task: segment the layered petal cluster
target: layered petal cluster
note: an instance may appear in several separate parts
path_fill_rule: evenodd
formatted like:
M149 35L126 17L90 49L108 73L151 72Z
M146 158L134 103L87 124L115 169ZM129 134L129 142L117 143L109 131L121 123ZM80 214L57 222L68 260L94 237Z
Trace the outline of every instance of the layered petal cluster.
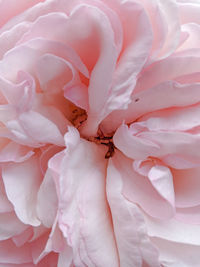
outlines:
M0 267L159 267L198 267L200 248L200 177L200 16L200 0L194 0L47 0L0 0Z

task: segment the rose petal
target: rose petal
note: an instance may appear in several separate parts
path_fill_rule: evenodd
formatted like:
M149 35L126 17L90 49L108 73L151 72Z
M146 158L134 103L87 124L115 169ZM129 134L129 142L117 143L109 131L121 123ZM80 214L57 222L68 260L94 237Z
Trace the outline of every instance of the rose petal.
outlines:
M58 263L57 267L61 267L65 266L66 267L70 267L72 263L72 251L70 247L68 246L66 246L64 250L59 253L58 262Z
M178 267L176 266L186 267L190 266L194 267L198 267L199 265L199 260L200 246L194 246L186 244L181 244L173 242L169 242L165 240L158 238L153 238L152 240L155 245L159 248L160 252L160 261L163 266L170 267Z
M34 153L34 152L30 150L30 148L20 145L14 142L11 142L3 148L0 152L0 162L8 162L12 161L17 162L21 162L26 160L31 157Z
M6 194L5 189L2 178L0 180L0 213L9 212L13 211L13 205L11 203L8 199Z
M200 38L199 39L200 31L200 25L193 23L190 23L182 25L182 30L183 32L188 34L188 37L179 48L178 51L182 51L188 49L190 49L199 48L199 44Z
M1 213L0 216L0 241L8 239L23 232L28 226L22 223L16 216L14 212L11 212L7 213Z
M20 115L19 120L23 128L28 135L29 136L34 140L40 143L48 143L55 144L59 146L63 146L64 142L63 138L57 126L49 120L38 113L33 111L29 111ZM41 132L41 128L42 130L42 135Z
M58 205L55 185L53 179L49 170L47 170L42 183L40 187L38 192L37 203L37 211L38 217L43 224L44 226L49 228L53 225L57 212L57 205Z
M147 224L148 234L151 237L156 237L164 239L169 241L186 244L196 245L200 245L199 234L200 232L199 225L193 225L188 223L184 223L176 220L174 218L172 219L163 221L147 216L144 213L146 224Z
M39 2L44 1L42 0L31 0L27 2L26 0L22 0L19 5L16 6L15 4L15 0L2 0L1 3L1 9L0 16L1 18L0 22L0 26L3 27L1 26L7 22L7 21L13 17L17 16L18 14L23 12L25 10L38 3Z
M200 168L198 167L199 168L195 168L184 170L172 170L172 171L174 178L175 197L176 201L176 206L180 208L193 207L200 204L200 197L198 191L200 181L199 180L199 172Z
M173 181L173 177L171 172L170 169L164 166L160 165L154 165L150 170L148 174L148 178L149 178L152 184L159 194L164 198L174 207L175 203L175 199Z
M120 261L120 266L141 266L144 260L148 265L153 267L160 266L158 262L158 254L156 250L150 242L145 231L145 226L143 218L141 213L138 207L133 203L128 201L122 194L123 184L120 176L112 160L109 160L107 175L107 194L108 200L111 210L113 224L116 240Z
M170 82L165 82L158 85L136 94L135 95L132 102L126 111L116 111L110 114L104 121L101 125L102 130L106 132L111 132L114 130L124 121L128 123L133 121L145 114L149 113L153 111L164 109L172 107L183 107L195 104L199 102L200 96L200 87L199 83L187 84L181 84L176 82L168 81Z
M113 137L113 139L115 146L127 156L133 159L144 159L150 155L151 154L156 153L156 151L160 149L158 145L157 144L152 142L147 139L138 138L137 136L132 135L130 130L129 130L128 126L123 124L118 128Z
M38 191L41 179L41 174L39 169L39 165L38 161L36 157L33 157L22 163L11 163L3 165L2 174L6 192L9 199L13 205L16 213L19 219L26 224L29 224L35 226L39 226L40 222L37 217L36 210L36 205L37 191Z
M78 138L78 133L76 129L72 128L69 128L69 133L65 137L66 147L67 147L65 156L62 162L59 183L60 194L59 201L59 225L68 243L73 248L73 257L75 265L89 265L93 264L103 266L117 266L118 264L117 254L112 229L111 220L105 195L105 180L106 162L104 158L105 152L104 147L100 147L93 143ZM77 136L73 139L71 139L69 135L73 131L77 132Z
M124 47L121 53L118 64L117 64L114 75L113 80L111 92L108 99L110 110L121 109L126 109L131 100L131 94L134 89L135 83L136 85L137 76L143 67L149 55L152 44L152 35L150 22L147 15L142 6L138 3L131 1L126 1L121 3L117 10L121 19L123 27L124 33Z
M181 24L185 24L188 23L193 22L197 24L200 24L200 19L198 15L200 11L200 6L198 0L197 3L192 3L192 1L188 1L185 3L179 3L179 8L180 18Z
M15 243L17 247L21 247L22 246L27 242L30 240L33 235L33 231L32 227L27 227L27 229L22 232L22 233L18 235L13 237L12 239L14 243Z
M133 167L133 163L131 159L126 158L123 154L118 152L119 153L115 153L115 162L114 160L116 171L120 176L123 182L123 188L122 192L123 196L131 202L136 203L151 216L165 220L174 216L174 208L169 201L160 194L155 189L152 185L148 178L141 175L134 171Z
M84 128L84 135L92 135L96 134L99 122L107 115L108 110L107 103L107 99L109 95L112 81L112 77L116 63L117 57L118 56L114 39L114 34L112 28L108 19L103 12L98 9L94 7L89 7L83 6L78 8L75 13L78 17L87 22L86 28L92 27L98 34L97 40L101 40L97 47L99 49L99 53L96 64L92 70L88 91L89 95L89 106L88 119Z

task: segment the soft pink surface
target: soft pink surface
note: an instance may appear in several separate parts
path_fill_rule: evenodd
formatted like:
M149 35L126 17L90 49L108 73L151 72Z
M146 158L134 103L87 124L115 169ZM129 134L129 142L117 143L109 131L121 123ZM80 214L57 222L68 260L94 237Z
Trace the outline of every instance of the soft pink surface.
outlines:
M200 49L200 0L35 0L0 0L0 207L0 267L155 267L199 267L200 243Z

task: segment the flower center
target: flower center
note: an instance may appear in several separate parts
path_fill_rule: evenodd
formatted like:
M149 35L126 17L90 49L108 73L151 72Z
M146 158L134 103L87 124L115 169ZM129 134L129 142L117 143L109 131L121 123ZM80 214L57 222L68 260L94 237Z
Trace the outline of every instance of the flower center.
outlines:
M115 147L113 141L113 135L111 136L104 136L104 135L100 129L97 136L92 136L87 138L87 140L95 143L99 145L101 144L106 146L108 147L108 151L106 152L105 157L107 159L113 156L115 151ZM87 114L85 110L76 107L76 108L72 110L71 121L75 128L76 127L79 131L79 129L83 123L83 122L87 120Z
M72 110L71 121L75 128L76 127L79 131L79 129L83 122L87 120L87 114L85 110L80 108L77 108L76 106L76 108Z
M111 136L104 136L104 135L101 131L100 129L98 132L98 136L94 137L93 136L88 138L88 142L89 141L93 142L97 144L101 144L106 146L108 147L108 151L106 152L105 157L107 159L113 156L115 151L116 146L115 148L113 141L113 135Z

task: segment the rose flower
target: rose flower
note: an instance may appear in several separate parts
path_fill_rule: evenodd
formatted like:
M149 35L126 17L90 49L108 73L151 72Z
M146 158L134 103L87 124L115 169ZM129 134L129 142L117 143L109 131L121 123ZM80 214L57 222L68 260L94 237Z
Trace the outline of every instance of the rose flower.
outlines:
M0 162L1 168L0 191L0 267L162 267L199 267L200 241L200 17L200 0L27 0L0 0Z

